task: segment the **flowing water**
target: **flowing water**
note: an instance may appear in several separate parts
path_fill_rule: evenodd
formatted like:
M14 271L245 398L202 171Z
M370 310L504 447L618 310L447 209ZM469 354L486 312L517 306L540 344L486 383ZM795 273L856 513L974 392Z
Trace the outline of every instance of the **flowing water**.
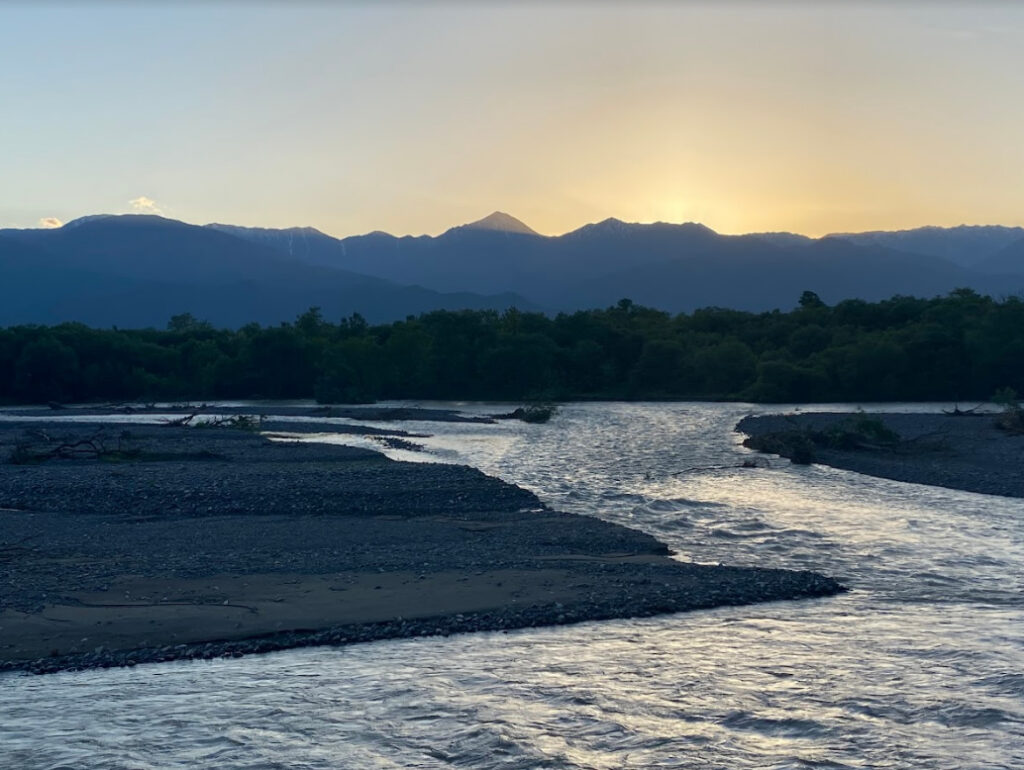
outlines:
M412 459L466 463L531 489L553 507L621 522L654 533L688 561L816 569L840 578L853 589L840 597L536 630L382 642L341 648L314 648L239 659L170 663L120 670L0 677L0 767L21 768L691 768L1023 768L1024 746L1024 501L882 480L822 467L797 467L773 458L770 469L736 468L747 454L731 428L749 409L737 404L589 404L566 406L549 425L416 423L402 428L435 434Z

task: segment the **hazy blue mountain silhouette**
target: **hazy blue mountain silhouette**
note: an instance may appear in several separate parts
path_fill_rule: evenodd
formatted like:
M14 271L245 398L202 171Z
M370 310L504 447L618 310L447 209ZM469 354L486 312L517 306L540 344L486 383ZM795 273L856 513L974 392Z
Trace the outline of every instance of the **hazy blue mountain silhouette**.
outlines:
M943 294L966 285L997 296L1006 293L1006 281L989 276L980 276L936 258L885 249L859 246L837 239L824 239L793 250L775 246L773 250L751 248L750 242L734 241L724 249L693 251L684 257L594 278L581 286L590 302L606 303L609 297L621 294L639 303L671 309L688 309L706 305L750 310L787 309L795 306L801 286L814 292L829 305L850 297L873 301L899 294L929 297Z
M540 236L507 214L496 212L483 220L448 230L439 236L399 237L379 232L336 240L316 231L300 242L295 231L276 231L280 250L287 238L289 256L322 265L330 265L394 281L413 283L440 291L515 292L553 311L611 305L621 297L675 312L711 305L740 309L761 310L793 307L803 290L810 289L829 302L851 297L874 300L898 294L933 296L964 286L1000 296L1024 288L1024 280L990 274L1010 270L972 270L935 254L913 250L930 239L931 252L953 253L963 262L972 243L990 250L1010 238L1018 228L927 228L893 236L908 248L892 248L876 243L884 234L846 235L813 239L789 233L766 233L736 236L723 236L700 224L632 224L611 218L556 237ZM265 231L232 228L233 233L266 243L271 236ZM948 248L939 243L943 233L951 239Z
M559 236L542 236L510 215L496 212L476 222L452 228L438 236L398 237L380 232L337 239L311 228L248 228L218 224L201 227L154 216L96 216L82 218L55 230L0 230L0 324L76 320L95 325L163 326L172 314L187 312L225 327L290 320L313 304L321 306L328 319L359 312L372 321L389 321L436 308L517 308L563 311L612 305L621 298L675 312L710 306L750 310L788 309L809 289L829 303L852 297L874 300L898 294L932 296L965 286L1000 297L1024 289L1024 239L1013 238L1019 228L927 228L891 234L901 249L880 244L884 232L812 238L786 233L723 236L700 224L633 224L610 218ZM953 253L958 261L976 263L973 269L940 256ZM969 247L986 252L983 257L968 256Z
M1013 242L981 261L975 266L977 270L995 274L1014 274L1018 276L1024 275L1024 237Z
M681 249L706 248L720 236L700 224L635 225L609 219L558 237L541 236L526 227L497 229L483 225L496 221L508 222L508 215L496 212L483 220L449 229L439 236L394 236L381 232L345 238L330 244L322 233L299 248L291 247L291 256L317 264L334 266L398 282L412 283L440 290L490 293L511 290L553 310L582 307L575 286L596 276L667 260L679 254ZM268 236L264 231L233 228L231 232L264 242Z
M326 317L339 318L358 311L371 321L388 321L434 309L533 307L526 299L509 294L491 297L456 292L441 293L414 286L406 286L334 267L320 266L286 256L277 248L216 230L153 216L128 215L88 217L51 230L0 230L0 300L0 323L49 323L73 320L95 325L163 326L172 314L187 312L218 325L237 326L250 322L273 323L292 319L312 305L320 305Z
M67 265L65 261L31 245L0 232L0 326L29 322L45 323L57 320L69 320L60 316L60 307L81 295L82 287L104 283L106 291L122 293L130 291L136 283L129 279L102 275L89 270Z
M932 226L898 231L875 231L859 233L837 233L830 236L845 239L857 244L879 246L897 250L939 257L965 267L977 266L1014 242L1024 239L1024 228L999 226L961 226L946 228Z
M230 235L254 242L296 260L316 265L335 267L339 264L340 241L311 227L297 227L281 229L246 227L215 223L205 227Z

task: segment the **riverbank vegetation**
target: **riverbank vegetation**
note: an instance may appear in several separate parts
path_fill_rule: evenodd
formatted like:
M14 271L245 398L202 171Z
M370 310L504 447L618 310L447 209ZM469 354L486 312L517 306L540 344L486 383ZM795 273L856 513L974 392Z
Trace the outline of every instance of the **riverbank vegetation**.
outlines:
M795 464L808 465L818 460L817 450L866 451L883 451L890 452L919 450L923 445L905 441L878 418L859 413L819 429L798 426L795 420L785 430L751 435L742 443L748 448L789 458ZM933 442L925 448L933 451L938 442Z
M548 316L517 311L436 311L394 323L370 326L357 314L333 323L314 307L289 324L266 327L252 324L236 330L218 329L187 314L173 317L165 330L92 329L79 324L11 327L0 331L0 400L7 403L248 398L314 398L326 403L408 398L439 399L555 400L597 398L632 399L734 399L771 402L926 400L985 400L1002 387L1024 392L1024 300L1014 297L999 301L960 289L947 296L933 299L898 297L875 303L849 299L830 307L807 291L794 311L757 313L711 308L675 316L623 300L611 308Z

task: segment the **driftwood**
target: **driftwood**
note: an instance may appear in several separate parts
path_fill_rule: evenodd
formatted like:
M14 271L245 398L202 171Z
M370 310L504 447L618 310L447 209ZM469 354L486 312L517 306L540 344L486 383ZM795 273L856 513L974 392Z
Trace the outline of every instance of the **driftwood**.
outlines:
M943 414L951 416L983 416L984 413L977 411L986 405L984 403L980 403L976 406L966 410L961 410L958 404L955 405L953 410L942 410Z
M131 437L129 431L124 431L117 437L115 449L109 446L110 437L106 433L103 427L88 437L77 439L65 439L55 438L40 430L28 431L26 437L51 446L40 447L28 441L19 442L11 453L10 462L14 464L26 464L42 462L55 459L96 459L109 456L134 454L135 450L126 449L123 445L123 441Z
M74 441L68 441L45 450L34 450L28 446L23 446L23 451L29 455L33 460L42 461L50 459L70 459L86 457L97 457L106 451L102 429L91 436Z
M668 475L677 476L686 473L738 469L771 468L769 461L765 458L761 457L751 457L745 459L739 464L702 466L689 467L682 470L671 473Z
M254 431L260 429L266 415L255 416L243 414L215 417L210 418L197 423L192 422L200 413L194 412L179 418L164 419L161 423L163 427L223 428L230 428Z
M162 427L181 427L188 426L191 422L198 414L196 411L179 418L167 418L162 421Z
M103 408L117 413L128 414L133 414L137 412L137 408L130 404L126 403L112 403L104 406Z

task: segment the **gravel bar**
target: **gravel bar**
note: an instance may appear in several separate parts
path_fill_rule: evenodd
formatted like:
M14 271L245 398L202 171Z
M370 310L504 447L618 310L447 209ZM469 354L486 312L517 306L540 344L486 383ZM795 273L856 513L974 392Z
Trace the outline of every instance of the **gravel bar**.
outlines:
M901 481L944 487L966 491L1013 497L1024 497L1024 478L1020 471L1024 458L1024 436L1011 434L996 428L994 414L866 413L865 417L878 420L899 435L904 442L896 449L876 448L844 450L815 448L815 462L868 475ZM735 430L751 436L761 437L801 430L821 431L855 417L848 413L809 413L751 416L740 421Z
M727 605L832 595L844 590L835 580L812 572L685 564L671 559L666 547L650 535L594 518L550 510L530 492L461 465L394 462L373 451L333 445L271 441L256 433L232 429L43 422L0 424L0 670L44 672L262 652L304 645L349 643L388 638L516 628L658 614Z
M291 406L275 404L238 406L197 403L168 404L75 405L71 406L60 405L10 408L0 411L0 417L5 415L45 419L55 417L98 417L118 415L240 415L274 417L339 418L377 422L404 421L414 420L423 421L491 424L496 420L485 416L463 414L457 410L419 407L354 406L334 405L308 406Z

